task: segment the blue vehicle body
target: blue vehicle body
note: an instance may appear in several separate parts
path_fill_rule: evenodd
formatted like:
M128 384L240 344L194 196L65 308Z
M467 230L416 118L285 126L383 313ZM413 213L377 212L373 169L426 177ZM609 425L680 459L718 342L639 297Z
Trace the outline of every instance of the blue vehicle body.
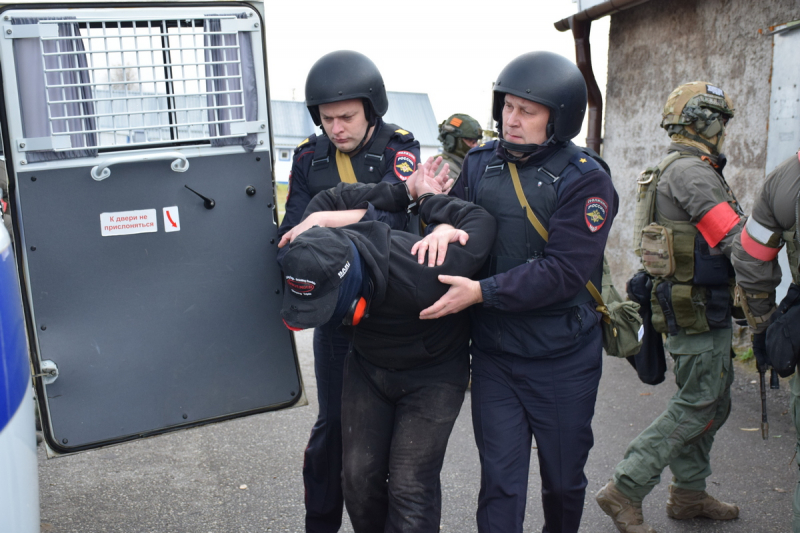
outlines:
M30 367L22 306L13 251L9 236L4 226L0 224L0 522L2 530L17 533L39 532L39 508L37 458L33 401L30 383Z

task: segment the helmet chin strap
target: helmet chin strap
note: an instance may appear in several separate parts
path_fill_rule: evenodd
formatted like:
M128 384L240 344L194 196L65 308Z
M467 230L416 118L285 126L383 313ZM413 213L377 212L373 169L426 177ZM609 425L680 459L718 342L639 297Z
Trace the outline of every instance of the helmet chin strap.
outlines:
M693 140L700 143L709 148L712 154L716 155L720 153L722 142L724 138L723 134L724 130L720 131L716 136L717 140L715 143L704 137L693 133L684 127L678 133L689 139Z
M346 152L342 151L345 155L357 153L365 144L367 140L368 136L373 125L369 124L362 139L356 147L352 150Z
M540 144L520 144L512 143L504 139L502 135L502 125L498 120L498 125L499 142L501 146L505 151L509 162L518 162L544 150L546 148L557 144L555 136L553 118L552 120L552 113L547 125L545 133L548 137L544 143ZM510 152L517 152L523 154L520 156L515 156Z
M501 137L499 141L501 147L506 151L506 156L510 162L517 162L527 158L540 152L547 148L556 144L555 136L551 135L543 144L518 144L509 142ZM511 152L521 153L521 156L514 156Z

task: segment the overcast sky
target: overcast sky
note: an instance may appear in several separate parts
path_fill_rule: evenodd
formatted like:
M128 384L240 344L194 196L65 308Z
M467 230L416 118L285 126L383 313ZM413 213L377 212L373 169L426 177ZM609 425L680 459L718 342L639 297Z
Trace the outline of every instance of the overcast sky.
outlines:
M303 101L305 80L309 69L318 58L331 51L345 49L359 51L372 59L381 71L387 90L428 93L438 123L454 113L468 113L486 126L490 116L492 83L506 64L518 55L535 50L549 50L575 61L575 49L571 32L558 32L552 24L576 12L578 6L570 0L491 0L484 2L443 2L435 0L407 0L402 3L360 0L333 2L326 0L307 0L299 3L275 0L266 3L269 80L272 99ZM594 70L601 90L605 91L609 17L592 23L591 41Z

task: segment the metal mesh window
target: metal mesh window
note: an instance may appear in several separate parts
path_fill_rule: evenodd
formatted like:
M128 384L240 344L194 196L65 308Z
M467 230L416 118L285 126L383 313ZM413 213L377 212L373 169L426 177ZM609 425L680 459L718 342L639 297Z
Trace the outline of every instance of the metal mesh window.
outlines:
M246 121L241 45L241 36L235 24L224 24L237 18L229 16L210 19L113 21L71 20L69 26L78 30L71 35L50 31L42 31L41 50L45 74L46 102L50 136L54 138L79 134L85 136L87 149L199 141L246 136L246 128L232 126ZM80 115L76 115L72 106L85 103L88 96L93 106L83 106ZM40 26L51 25L66 26L50 20L39 22ZM54 150L67 150L63 143L53 142ZM89 74L76 79L75 71ZM73 88L83 89L77 94Z

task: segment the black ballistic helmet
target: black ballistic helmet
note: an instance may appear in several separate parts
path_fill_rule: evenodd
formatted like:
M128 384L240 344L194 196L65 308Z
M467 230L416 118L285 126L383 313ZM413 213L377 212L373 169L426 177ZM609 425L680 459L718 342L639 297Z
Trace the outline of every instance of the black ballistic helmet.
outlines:
M548 126L548 136L553 135L556 141L562 142L570 140L580 132L587 105L587 88L582 74L574 63L560 55L544 51L538 51L524 54L511 61L500 73L493 90L493 117L502 132L502 114L505 94L511 94L546 106L550 109L552 129Z
M382 76L374 63L364 55L355 51L341 50L327 54L319 59L311 68L307 77L305 89L306 105L315 124L320 127L321 123L318 105L359 98L364 100L365 114L369 123L374 124L375 120L385 114L388 108L388 101Z

